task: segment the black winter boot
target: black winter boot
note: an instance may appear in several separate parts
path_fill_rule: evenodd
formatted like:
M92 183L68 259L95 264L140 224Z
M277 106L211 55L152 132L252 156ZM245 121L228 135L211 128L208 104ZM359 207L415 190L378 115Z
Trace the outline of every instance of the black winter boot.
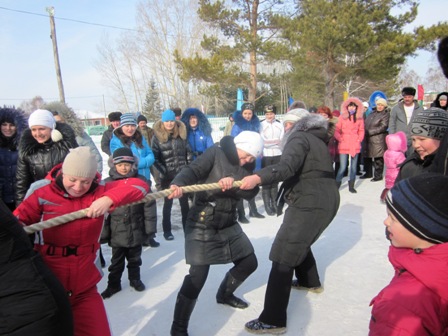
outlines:
M349 191L351 193L357 193L357 192L354 187L355 180L354 182L354 180L352 181L348 181Z
M263 186L262 192L262 196L265 209L267 215L272 216L274 215L274 212L272 208L271 207L271 191L270 186Z
M271 203L271 208L273 211L275 216L277 213L277 206L276 202L278 191L278 185L276 184L274 185L272 185L270 190L271 194L270 199Z
M259 218L265 218L265 216L260 214L256 208L255 197L248 201L249 205L249 209L250 209L249 215L250 217Z
M179 293L178 294L175 307L173 320L171 328L171 333L170 331L171 336L188 336L188 326L190 318L196 303L196 300L190 299L186 297L183 294Z
M233 295L234 292L243 282L236 279L228 272L227 272L225 277L222 282L218 290L216 297L217 303L229 305L230 306L236 308L244 309L248 307L247 303L241 299Z
M241 224L245 224L249 223L249 220L246 218L245 213L243 199L240 199L237 203L237 204L238 222Z

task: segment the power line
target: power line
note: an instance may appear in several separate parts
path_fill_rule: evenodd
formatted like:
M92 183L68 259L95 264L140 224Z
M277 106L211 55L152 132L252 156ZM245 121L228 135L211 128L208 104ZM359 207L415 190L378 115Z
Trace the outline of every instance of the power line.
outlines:
M121 27L90 22L79 20L72 19L68 18L65 18L54 16L54 18L60 20L74 22L89 25L97 26L121 30L138 32L138 30L134 29ZM3 7L0 6L0 9L15 12L31 15L37 16L48 17L48 15L30 12L28 11L14 9Z

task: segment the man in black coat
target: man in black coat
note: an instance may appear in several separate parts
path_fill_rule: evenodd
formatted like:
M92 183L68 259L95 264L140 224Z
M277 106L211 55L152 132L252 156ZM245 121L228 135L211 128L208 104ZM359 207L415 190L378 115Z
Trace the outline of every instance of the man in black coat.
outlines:
M333 171L331 159L325 142L326 138L326 121L321 115L305 113L301 113L301 118L296 122L291 130L286 133L283 142L284 146L280 162L257 171L255 175L243 178L242 190L250 189L258 185L270 184L283 181L280 193L281 197L288 205L282 224L274 240L269 257L272 262L272 266L267 287L263 311L258 318L246 323L246 330L252 333L281 333L286 332L287 319L287 309L291 287L291 280L295 271L298 280L297 289L314 290L322 289L315 260L310 247L320 236L333 219L339 207L340 198Z
M101 141L101 150L109 156L111 156L110 147L110 143L113 133L114 129L120 126L120 118L122 114L121 112L112 112L108 114L108 119L110 123L110 124L107 130L103 133Z

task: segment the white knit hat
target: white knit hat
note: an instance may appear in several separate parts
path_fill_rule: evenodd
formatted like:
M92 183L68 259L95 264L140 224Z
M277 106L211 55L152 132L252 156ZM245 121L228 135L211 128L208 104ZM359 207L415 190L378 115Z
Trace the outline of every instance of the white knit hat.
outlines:
M97 173L97 162L95 157L88 146L82 146L70 150L68 154L65 158L62 167L62 173L67 175L85 178L94 178Z
M298 121L304 117L309 115L310 114L307 110L300 108L296 108L298 109L293 109L289 111L284 115L283 119L283 123L290 122L294 123Z
M244 151L249 154L256 158L262 154L263 146L264 146L262 137L259 133L251 131L243 131L234 138L234 142L237 148Z
M52 140L55 142L62 140L62 135L59 131L55 129L56 127L56 122L54 118L52 113L48 110L38 109L33 112L29 117L28 122L30 128L34 126L44 126L49 128L52 129L51 136Z

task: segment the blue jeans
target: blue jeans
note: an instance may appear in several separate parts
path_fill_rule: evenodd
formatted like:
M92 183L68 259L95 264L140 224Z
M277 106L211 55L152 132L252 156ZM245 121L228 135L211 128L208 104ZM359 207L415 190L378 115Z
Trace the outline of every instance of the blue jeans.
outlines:
M341 182L343 177L344 172L346 169L348 164L348 160L349 154L339 154L340 160L340 165L339 169L337 173L336 180L337 182ZM349 176L349 180L351 181L355 181L356 177L357 161L359 156L359 152L355 157L351 157Z

